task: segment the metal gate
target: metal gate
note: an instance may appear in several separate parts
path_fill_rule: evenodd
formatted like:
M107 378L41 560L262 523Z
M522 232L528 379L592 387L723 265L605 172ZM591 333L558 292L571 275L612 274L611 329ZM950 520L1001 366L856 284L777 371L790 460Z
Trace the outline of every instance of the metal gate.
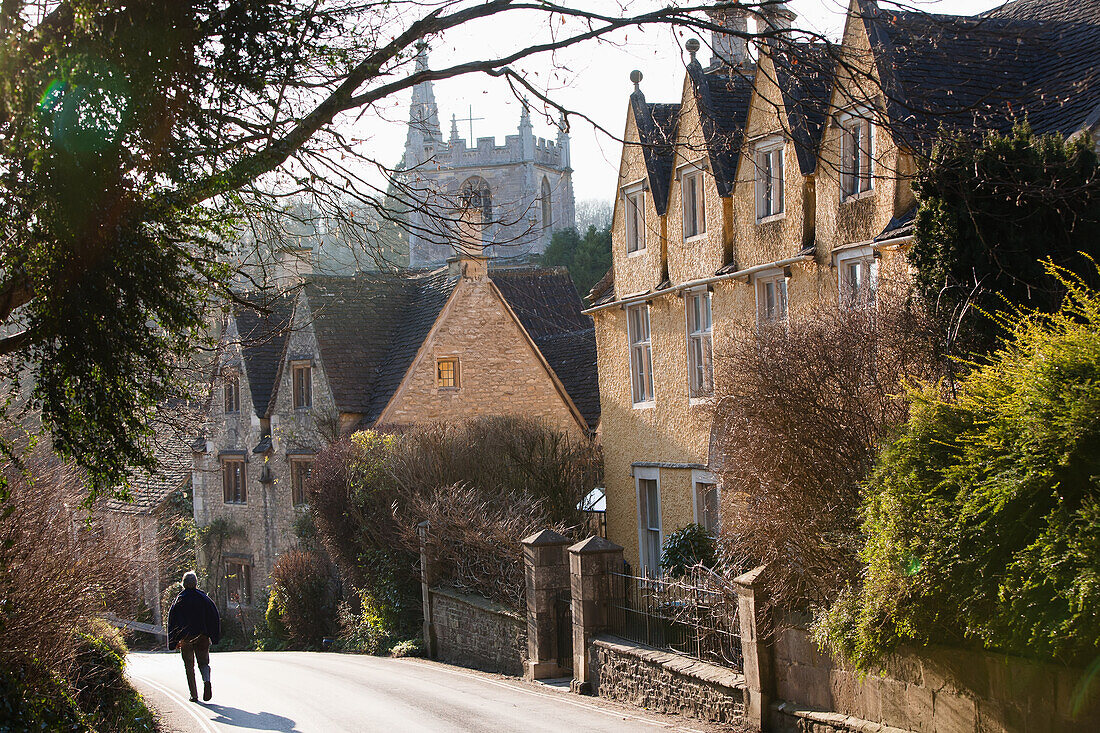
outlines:
M557 635L557 662L559 667L568 670L573 670L573 626L571 596L570 592L561 592L555 600L555 623Z

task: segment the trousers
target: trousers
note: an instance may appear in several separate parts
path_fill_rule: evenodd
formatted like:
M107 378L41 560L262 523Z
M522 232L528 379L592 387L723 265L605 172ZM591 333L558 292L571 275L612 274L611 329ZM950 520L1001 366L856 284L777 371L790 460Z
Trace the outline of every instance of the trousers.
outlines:
M193 638L181 640L179 646L184 664L187 681L192 700L198 698L195 671L195 665L197 660L199 671L204 682L210 682L210 657L209 652L211 643L208 636L201 634Z

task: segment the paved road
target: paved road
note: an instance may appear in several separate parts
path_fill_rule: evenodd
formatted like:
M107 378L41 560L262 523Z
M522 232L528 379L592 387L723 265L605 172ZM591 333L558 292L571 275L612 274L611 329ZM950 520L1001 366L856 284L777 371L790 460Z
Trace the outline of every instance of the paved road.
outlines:
M213 733L252 730L291 733L338 733L342 731L424 732L465 731L477 732L528 731L601 731L716 730L689 719L661 716L505 677L480 673L423 660L299 652L242 652L213 654L211 663L214 696L210 703L189 704L182 664L178 654L133 652L129 656L128 671L136 686L160 713L165 730Z

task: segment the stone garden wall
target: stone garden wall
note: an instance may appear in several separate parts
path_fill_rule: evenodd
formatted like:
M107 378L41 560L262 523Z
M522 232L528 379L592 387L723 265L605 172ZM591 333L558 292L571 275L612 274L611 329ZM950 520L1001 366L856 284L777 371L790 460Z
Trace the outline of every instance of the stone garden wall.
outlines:
M445 587L429 588L434 657L443 661L488 671L522 676L527 647L527 622L523 616L481 597L467 594Z

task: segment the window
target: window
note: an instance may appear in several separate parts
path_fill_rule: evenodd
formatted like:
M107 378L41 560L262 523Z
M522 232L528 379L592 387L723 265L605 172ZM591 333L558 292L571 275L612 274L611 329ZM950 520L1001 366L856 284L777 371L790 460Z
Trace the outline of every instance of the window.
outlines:
M781 273L773 275L758 277L757 282L757 292L758 322L763 323L784 321L787 316L787 285L785 276Z
M842 194L845 199L872 189L872 146L871 125L869 119L851 118L842 122L841 179Z
M310 459L290 459L291 477L292 501L294 506L302 506L308 504L306 489L306 483L310 474L312 462Z
M223 499L225 503L242 504L247 502L245 479L245 466L244 459L224 459L222 467L223 479Z
M223 373L224 403L224 413L236 413L240 411L240 387L239 374L236 370L228 369Z
M252 600L251 587L251 565L245 560L225 560L225 566L228 600L239 605L250 605Z
M720 526L719 491L713 475L700 471L693 471L694 498L696 523L702 526L713 536L717 536Z
M625 208L627 249L628 253L640 251L646 248L645 234L644 199L644 191L639 190L635 192L626 194L624 198Z
M299 363L292 366L293 392L293 405L295 409L300 409L312 407L312 371L311 364L307 363Z
M659 480L658 469L650 469L635 468L639 513L639 564L649 576L659 576L662 543Z
M838 257L838 277L839 303L841 308L859 308L868 307L874 303L877 274L877 267L873 253L863 247L855 252Z
M460 203L463 208L474 209L480 209L483 223L491 222L493 213L491 192L487 182L479 176L473 176L465 180L460 189Z
M436 374L437 378L437 386L441 388L456 389L460 386L459 359L455 357L442 358L437 360Z
M703 175L701 171L696 171L682 176L683 235L685 239L705 234L706 230L705 213L705 195L703 185Z
M711 293L705 292L688 293L686 300L688 344L689 394L692 398L708 397L713 391L712 339Z
M634 404L653 402L652 366L651 361L649 306L644 304L627 308L628 322L628 338L630 345L630 360L632 379L632 395Z
M541 196L542 224L543 228L549 230L552 226L552 211L551 188L548 179L544 176L541 186Z
M784 175L783 140L763 144L758 147L755 154L756 170L756 185L757 219L760 220L783 213L784 209Z

